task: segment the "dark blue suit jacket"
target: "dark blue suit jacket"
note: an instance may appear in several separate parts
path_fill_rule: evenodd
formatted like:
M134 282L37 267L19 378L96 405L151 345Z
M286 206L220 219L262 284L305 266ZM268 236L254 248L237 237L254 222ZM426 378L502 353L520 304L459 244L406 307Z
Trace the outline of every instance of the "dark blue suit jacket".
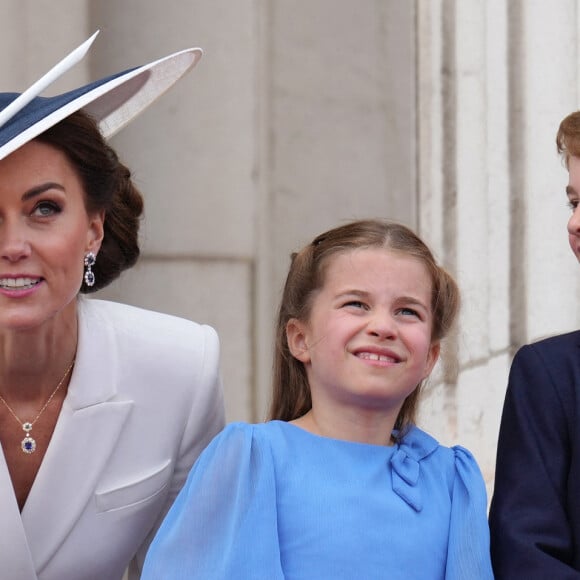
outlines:
M497 579L554 580L580 579L580 331L543 340L521 348L513 359L501 423L497 456L495 488L490 513L492 559Z

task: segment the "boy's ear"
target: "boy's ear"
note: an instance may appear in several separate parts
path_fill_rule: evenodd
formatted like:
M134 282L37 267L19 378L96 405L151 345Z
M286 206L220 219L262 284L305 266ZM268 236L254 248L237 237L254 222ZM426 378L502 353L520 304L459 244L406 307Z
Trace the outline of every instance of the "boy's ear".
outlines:
M307 332L307 327L303 322L295 318L291 318L287 323L286 328L286 335L289 349L292 355L299 361L305 364L310 363L310 354L308 349Z

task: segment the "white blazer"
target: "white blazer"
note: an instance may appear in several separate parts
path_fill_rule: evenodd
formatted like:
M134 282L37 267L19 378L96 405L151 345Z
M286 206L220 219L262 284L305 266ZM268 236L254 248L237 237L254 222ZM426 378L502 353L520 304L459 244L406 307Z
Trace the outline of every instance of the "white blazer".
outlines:
M0 577L4 580L120 580L131 559L130 578L138 578L147 547L167 510L184 483L190 468L199 454L224 424L223 399L218 369L219 341L213 328L178 318L105 301L80 298L78 350L68 392L50 443L23 510L19 511L4 456L0 449Z

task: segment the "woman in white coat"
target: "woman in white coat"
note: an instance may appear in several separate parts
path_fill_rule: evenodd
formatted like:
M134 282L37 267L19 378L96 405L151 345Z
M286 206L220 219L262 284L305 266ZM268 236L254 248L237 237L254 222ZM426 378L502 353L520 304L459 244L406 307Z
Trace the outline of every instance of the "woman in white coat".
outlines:
M218 368L219 344L214 329L178 318L82 296L107 285L139 258L138 229L143 203L128 171L105 141L196 63L202 52L194 48L53 98L37 97L37 93L87 52L92 37L23 95L0 93L0 577L9 580L118 580L130 566L129 578L137 578L150 540L202 449L225 424Z

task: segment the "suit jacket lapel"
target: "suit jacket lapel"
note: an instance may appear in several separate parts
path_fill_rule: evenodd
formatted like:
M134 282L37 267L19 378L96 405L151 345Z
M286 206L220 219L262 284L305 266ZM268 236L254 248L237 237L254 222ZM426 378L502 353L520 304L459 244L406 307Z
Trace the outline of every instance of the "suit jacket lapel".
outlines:
M38 580L29 548L25 531L14 492L3 452L0 445L0 567L3 578L17 578L21 580Z
M94 492L98 479L114 449L133 404L132 401L115 401L118 377L118 365L115 333L105 320L99 318L82 298L79 302L79 335L76 361L66 398L49 446L22 513L22 520L32 555L38 572L43 569L65 539L85 509L88 503L94 501Z

